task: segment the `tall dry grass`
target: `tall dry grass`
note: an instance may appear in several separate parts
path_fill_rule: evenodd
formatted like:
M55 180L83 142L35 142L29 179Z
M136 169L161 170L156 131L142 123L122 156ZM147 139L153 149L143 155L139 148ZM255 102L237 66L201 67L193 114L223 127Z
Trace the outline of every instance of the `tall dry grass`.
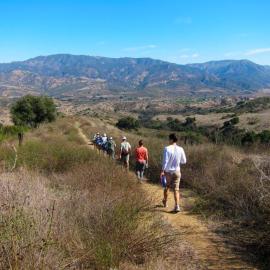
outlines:
M187 156L188 164L182 167L182 173L184 184L189 186L201 196L197 201L195 210L205 214L213 216L218 219L221 225L218 231L221 231L251 252L260 263L264 265L265 269L269 269L270 247L270 169L269 150L265 150L261 155L254 155L240 149L227 146L208 144L202 144L200 145L184 145ZM159 177L163 148L167 141L163 133L150 131L143 129L140 134L125 132L133 147L137 144L138 140L142 138L145 142L145 146L149 149L150 159L149 169L147 173L149 178L154 182L159 182ZM83 119L82 124L85 131L89 134L93 134L97 131L102 132L104 131L116 137L119 141L123 132L103 122L96 121L94 126L91 119Z
M171 269L198 269L192 248L188 247L169 225L163 222L151 208L151 203L146 197L139 185L119 167L112 161L88 149L82 142L75 127L75 119L60 119L56 123L45 125L27 135L24 146L19 149L17 169L13 172L5 172L0 175L0 203L1 207L0 218L1 233L0 238L0 269L117 269L129 269L133 268L148 269L154 269L162 259L164 267L170 265Z

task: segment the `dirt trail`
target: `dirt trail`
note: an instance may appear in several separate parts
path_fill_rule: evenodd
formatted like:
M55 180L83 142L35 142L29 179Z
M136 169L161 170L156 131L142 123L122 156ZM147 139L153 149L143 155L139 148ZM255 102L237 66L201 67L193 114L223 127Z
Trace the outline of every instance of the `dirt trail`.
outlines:
M190 243L195 250L202 264L205 269L221 270L222 269L227 270L240 269L244 270L251 269L257 269L250 266L241 259L240 255L234 253L229 247L225 245L225 239L210 231L206 224L202 221L198 215L191 214L187 209L194 197L189 189L181 189L181 207L185 210L178 214L173 214L169 212L174 206L173 194L170 194L168 202L169 208L157 208L157 211L161 212L163 217L175 228L184 233L185 240ZM151 184L144 184L143 186L147 193L155 198L157 206L159 205L162 197L162 190L159 186Z
M168 208L164 208L160 207L162 195L162 189L160 186L151 184L146 182L142 186L147 193L153 198L156 206L156 211L160 212L162 215L173 227L182 232L186 241L193 247L201 263L202 269L217 270L256 270L257 268L252 267L242 260L239 254L237 254L225 244L225 240L210 230L205 223L201 220L199 216L191 214L187 209L194 199L193 193L187 189L181 190L181 205L184 210L180 213L176 214L169 213L174 204L172 194L170 194L168 201ZM76 126L78 129L78 133L88 146L89 148L93 149L93 147L81 129L78 122Z

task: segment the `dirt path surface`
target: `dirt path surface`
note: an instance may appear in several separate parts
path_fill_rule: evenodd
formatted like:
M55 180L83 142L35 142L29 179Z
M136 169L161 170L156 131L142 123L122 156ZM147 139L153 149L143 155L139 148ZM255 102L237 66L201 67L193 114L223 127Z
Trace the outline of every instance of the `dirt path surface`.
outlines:
M187 209L194 199L193 193L187 189L181 189L181 208L184 210L178 214L174 214L170 213L174 205L173 194L170 194L168 201L168 208L156 207L157 211L161 212L163 217L175 228L184 233L185 240L190 243L195 250L201 262L204 269L210 269L217 270L222 269L227 270L240 269L244 270L253 269L257 269L250 266L242 260L239 254L234 253L230 248L225 245L224 239L211 231L198 215L191 214ZM143 186L147 193L154 198L157 206L161 204L162 190L159 186L145 183Z
M183 210L181 213L175 214L170 213L170 211L174 205L173 196L171 193L168 199L168 208L161 207L162 189L160 186L145 182L142 186L146 193L154 199L154 202L156 211L160 212L164 219L168 221L173 227L183 233L185 239L194 249L201 263L202 269L217 270L244 270L257 269L244 262L239 254L233 252L231 248L225 244L225 239L224 239L211 231L198 215L191 214L188 208L194 198L193 192L187 189L181 190L181 206ZM91 145L88 139L80 128L79 123L75 123L78 129L78 133L88 146L89 148L93 149L93 145Z

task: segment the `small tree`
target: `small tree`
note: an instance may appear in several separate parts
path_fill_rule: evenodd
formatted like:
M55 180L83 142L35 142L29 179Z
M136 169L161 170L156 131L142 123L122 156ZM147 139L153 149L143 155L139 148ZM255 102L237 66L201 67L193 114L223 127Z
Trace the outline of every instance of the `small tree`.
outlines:
M140 126L139 121L136 119L132 117L126 117L119 119L119 120L116 125L118 128L123 129L130 129L128 130L135 129L135 130L138 129Z
M12 120L14 124L20 126L37 127L40 123L45 122L51 122L55 120L57 111L56 112L56 107L52 99L48 97L42 96L41 97L28 95L21 98L14 103L11 108L11 112Z

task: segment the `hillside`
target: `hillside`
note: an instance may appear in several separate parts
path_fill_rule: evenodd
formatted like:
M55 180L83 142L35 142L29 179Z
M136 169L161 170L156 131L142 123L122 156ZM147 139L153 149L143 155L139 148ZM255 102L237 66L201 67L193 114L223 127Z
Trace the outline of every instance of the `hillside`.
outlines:
M269 86L270 82L270 76L269 67L265 66L258 65L248 60L226 60L222 61L213 61L201 64L192 64L188 66L194 67L213 75L219 78L219 84L221 84L221 87L228 88L241 88L247 90L251 90L263 88Z
M115 94L120 92L127 91L142 95L142 94L169 95L167 94L190 95L208 94L212 95L223 94L246 94L270 87L270 67L261 66L246 60L236 61L222 61L210 62L203 64L179 65L163 61L146 58L118 58L96 57L80 55L58 54L59 55L41 56L31 59L25 61L0 64L0 94L4 96L19 96L29 92L38 94L42 93L49 94L53 96L77 96L90 97L94 95L102 95Z

